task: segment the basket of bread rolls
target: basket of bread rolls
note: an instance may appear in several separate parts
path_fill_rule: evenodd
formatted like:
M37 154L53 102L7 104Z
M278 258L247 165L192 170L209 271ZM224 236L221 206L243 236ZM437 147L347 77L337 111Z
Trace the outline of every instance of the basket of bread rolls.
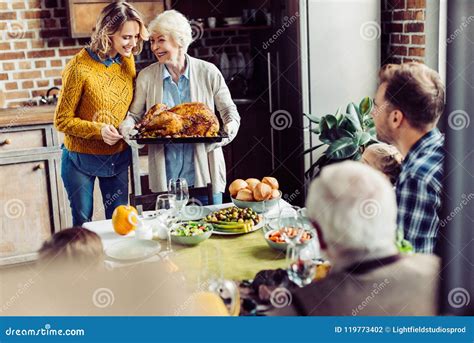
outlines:
M261 180L254 178L250 178L246 180L240 179L235 180L230 184L229 189L231 199L235 206L242 208L250 208L259 214L267 211L279 203L282 194L279 188L279 184L276 178L272 177L265 177Z

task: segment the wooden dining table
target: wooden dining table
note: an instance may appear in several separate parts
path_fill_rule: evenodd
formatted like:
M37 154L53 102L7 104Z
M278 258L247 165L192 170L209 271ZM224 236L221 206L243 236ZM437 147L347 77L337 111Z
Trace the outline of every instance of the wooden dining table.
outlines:
M286 268L285 252L276 250L270 247L265 240L263 230L261 229L250 233L235 235L220 235L215 233L208 239L195 246L184 246L172 243L173 253L169 256L176 267L189 273L198 272L203 269L203 256L207 256L206 259L212 259L211 263L221 270L224 278L232 280L244 280L253 279L260 270ZM104 220L85 223L83 227L95 232L101 237L105 250L121 240L136 239L134 231L125 236L118 235L113 229L111 220ZM285 201L281 199L278 205L268 211L267 216L278 215L278 211L290 205ZM212 211L232 206L232 202L226 204L205 206ZM144 261L156 261L163 257L162 252ZM114 267L125 265L119 262L109 260L108 262ZM159 241L163 251L168 241L155 239Z

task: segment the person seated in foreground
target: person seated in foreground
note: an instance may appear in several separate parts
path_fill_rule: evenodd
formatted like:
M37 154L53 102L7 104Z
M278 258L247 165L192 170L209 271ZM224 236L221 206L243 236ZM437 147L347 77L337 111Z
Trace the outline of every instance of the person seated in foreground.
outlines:
M88 265L92 267L103 267L104 263L104 248L100 237L94 232L81 227L72 228L63 230L56 233L46 241L38 252L39 256L39 263L44 264L57 264Z
M394 190L386 177L380 172L364 164L352 161L347 161L324 167L320 176L313 181L310 187L306 204L309 217L318 232L321 248L332 265L332 270L326 278L294 291L290 305L275 311L276 315L436 315L440 262L438 256L421 254L400 255L395 244L396 222L397 210Z
M25 268L10 268L3 273L0 279L0 316L155 316L228 316L229 312L220 296L202 289L191 293L181 277L187 274L186 270L168 271L167 264L160 261L131 264L109 269L104 268L104 255L102 241L96 233L84 228L72 228L60 231L47 240L39 251L39 258L36 265Z
M392 184L395 185L396 182L401 171L401 167L403 158L399 151L393 146L383 143L377 143L369 146L363 152L361 162L362 162L380 171L387 176Z

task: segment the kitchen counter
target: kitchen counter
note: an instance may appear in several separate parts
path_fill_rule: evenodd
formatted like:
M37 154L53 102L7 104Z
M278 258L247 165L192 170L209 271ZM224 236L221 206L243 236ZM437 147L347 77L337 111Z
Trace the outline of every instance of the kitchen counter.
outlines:
M43 106L25 106L16 108L0 109L0 127L13 127L33 125L52 124L54 119L55 106L51 105L45 105Z

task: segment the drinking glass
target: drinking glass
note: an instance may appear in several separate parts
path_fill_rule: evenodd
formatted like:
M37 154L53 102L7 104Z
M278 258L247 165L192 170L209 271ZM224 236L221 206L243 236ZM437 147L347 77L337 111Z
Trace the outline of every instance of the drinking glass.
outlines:
M168 190L170 194L174 194L176 197L176 208L179 214L181 212L184 207L185 207L189 200L189 190L187 181L183 178L179 178L177 179L170 179L169 181L169 185Z
M281 208L279 218L279 228L281 232L282 236L288 244L288 246L293 246L299 244L302 236L305 230L304 220L303 220L301 208L296 206L289 206Z
M171 243L171 230L176 222L177 221L176 216L176 194L162 194L157 197L156 206L156 210L158 219L166 226L168 242L167 247L167 252L172 252Z
M287 257L288 267L287 271L289 279L301 288L311 283L316 275L316 271L317 261L313 258L312 258L311 254L305 246L301 244L292 245L288 244L287 253Z
M222 299L228 310L230 315L237 316L240 312L240 294L237 284L233 281L225 279L223 273L223 259L219 247L215 246L200 246L200 260L201 264L199 274L197 291L202 292L211 292L216 294Z

